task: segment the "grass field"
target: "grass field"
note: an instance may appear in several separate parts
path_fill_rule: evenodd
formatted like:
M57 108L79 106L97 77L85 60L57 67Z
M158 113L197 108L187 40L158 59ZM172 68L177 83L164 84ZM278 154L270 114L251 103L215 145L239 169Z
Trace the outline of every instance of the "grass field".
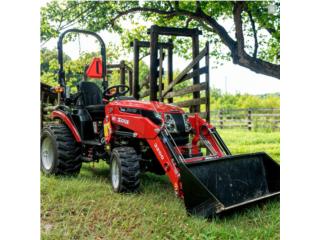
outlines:
M142 175L141 194L116 194L112 192L111 185L109 181L109 169L104 162L97 164L84 164L79 176L66 178L41 176L41 239L182 239L280 239L280 203L276 200L267 201L267 204L259 204L218 219L211 222L186 215L183 202L175 197L172 187L166 176L158 176L151 174ZM250 132L243 130L219 130L220 133L233 154L250 152L265 151L280 163L280 136L279 132L266 133L262 132Z

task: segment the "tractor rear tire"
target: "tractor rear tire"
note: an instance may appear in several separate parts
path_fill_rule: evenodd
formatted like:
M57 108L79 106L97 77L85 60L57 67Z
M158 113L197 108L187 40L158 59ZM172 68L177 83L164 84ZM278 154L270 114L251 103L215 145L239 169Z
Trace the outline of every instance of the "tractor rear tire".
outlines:
M110 167L110 178L113 190L118 193L123 192L136 192L140 185L140 167L139 158L134 148L132 147L117 147L112 150L111 156Z
M72 134L67 126L63 124L54 124L46 126L42 129L41 136L41 168L42 172L46 174L63 175L77 175L80 171L82 163L80 157L80 146L75 140Z

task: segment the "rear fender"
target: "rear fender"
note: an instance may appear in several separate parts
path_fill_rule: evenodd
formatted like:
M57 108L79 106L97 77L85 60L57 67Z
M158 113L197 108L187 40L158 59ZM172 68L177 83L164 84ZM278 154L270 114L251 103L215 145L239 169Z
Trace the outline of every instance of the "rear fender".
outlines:
M81 138L79 133L75 126L74 125L71 119L62 111L58 110L54 110L50 115L51 119L61 119L68 127L72 133L76 141L80 143L81 142Z

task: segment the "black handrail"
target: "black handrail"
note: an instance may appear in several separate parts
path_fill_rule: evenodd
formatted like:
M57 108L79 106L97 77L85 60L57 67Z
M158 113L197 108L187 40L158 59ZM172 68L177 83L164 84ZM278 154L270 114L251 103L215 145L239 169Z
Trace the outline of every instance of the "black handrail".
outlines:
M105 77L106 77L106 51L105 44L102 38L96 33L90 31L77 29L69 29L60 34L57 47L58 49L58 61L60 68L59 67L58 78L59 85L65 88L66 87L65 78L65 74L63 64L63 39L67 33L73 32L76 33L81 33L91 35L97 38L99 42L101 47L102 65L102 73L103 87L106 88L108 87L107 84ZM65 98L65 90L60 97Z

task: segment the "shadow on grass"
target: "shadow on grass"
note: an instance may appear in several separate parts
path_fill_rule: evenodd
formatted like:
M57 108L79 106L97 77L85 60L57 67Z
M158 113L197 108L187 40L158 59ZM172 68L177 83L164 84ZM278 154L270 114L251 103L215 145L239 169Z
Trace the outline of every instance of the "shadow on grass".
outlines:
M83 164L80 173L77 175L50 175L42 174L42 176L49 178L51 178L64 181L72 181L78 179L83 179L93 181L101 180L105 180L109 175L109 171L107 166L101 167L102 166L97 167L93 167L86 164Z
M141 186L138 192L132 193L124 193L120 195L122 199L131 198L136 194L140 195L142 200L143 201L156 203L161 199L166 199L169 201L177 201L181 202L181 211L185 211L186 216L187 214L184 205L183 200L175 197L173 188L172 187L166 176L160 176L149 173L141 175ZM232 225L241 221L246 221L250 219L260 218L266 214L270 215L272 219L277 212L279 207L279 197L254 203L231 210L219 215L212 219L206 219L202 218L205 222L221 224L228 222ZM76 177L54 177L62 180L61 182L73 181L76 179L84 179L90 183L99 182L111 186L110 180L105 176L110 174L108 167L100 168L93 168L89 166L84 166L85 173L82 172L80 176ZM199 217L191 216L192 218L199 219ZM170 213L171 209L168 210Z
M269 211L271 207L276 205L280 203L280 198L281 197L277 196L276 197L269 199L265 199L258 202L254 202L247 205L244 205L225 212L219 215L214 219L210 219L209 221L213 221L217 220L222 222L231 220L240 216L240 217L245 216L249 217L253 214L262 214L266 209Z
M100 164L98 167L93 167L88 164L86 164L82 166L82 167L80 175L78 177L94 181L98 179L99 180L106 180L109 184L110 182L110 170L108 166L106 165L102 167ZM151 186L157 185L159 187L164 188L168 188L172 187L166 175L158 175L148 172L144 173L141 173L140 178L143 185L143 187L147 188Z
M266 199L262 201L253 203L239 207L223 213L213 219L208 219L209 222L222 222L229 221L233 219L242 218L249 218L250 216L263 214L266 210L269 211L274 207L278 208L279 196L272 199ZM158 191L167 192L174 191L166 175L156 175L152 173L141 173L141 187L138 193L145 194L146 199L150 196L154 196ZM110 177L110 171L108 166L99 164L98 166L94 167L87 164L82 165L81 173L77 176L49 176L59 179L63 181L72 181L76 179L84 179L87 181L94 182L99 181L111 185L109 175Z
M240 219L244 220L246 218L254 218L254 216L261 215L266 211L270 212L271 208L279 203L279 197L273 197L275 198L264 200L259 202L251 203L247 205L241 206L225 212L221 213L210 218L205 218L200 216L192 215L187 214L189 215L187 216L197 219L201 219L207 222L212 223L223 223L228 222L232 224L232 220L236 220L238 221Z
M81 170L80 177L93 178L104 178L109 177L109 172L110 172L108 167L106 166L100 167L102 166L96 167L91 166L87 164L85 165L83 165ZM89 172L89 176L88 174Z

